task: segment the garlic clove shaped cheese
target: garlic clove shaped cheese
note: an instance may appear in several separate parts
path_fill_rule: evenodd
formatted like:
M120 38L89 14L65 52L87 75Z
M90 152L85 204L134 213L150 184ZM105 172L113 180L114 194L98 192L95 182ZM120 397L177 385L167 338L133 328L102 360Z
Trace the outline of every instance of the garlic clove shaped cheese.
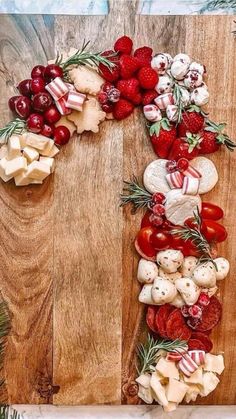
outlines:
M167 273L175 273L182 264L184 259L184 257L181 251L179 250L172 249L168 249L168 250L161 251L157 253L157 262L160 267Z
M226 259L222 257L220 257L215 259L214 260L214 261L217 267L216 274L216 280L221 280L225 279L229 272L230 266L229 261Z
M175 285L170 281L164 278L159 277L154 280L154 282L152 286L151 294L153 301L157 304L163 304L172 302L172 300L176 297L177 293L177 291Z
M199 297L201 290L195 283L191 278L188 278L184 277L177 280L176 279L175 285L177 289L181 295L187 305L191 305L195 304Z
M153 282L156 277L158 277L158 267L156 263L147 260L142 258L143 259L140 259L138 267L137 278L140 283L145 283L149 284Z
M185 257L182 264L181 269L182 276L187 277L191 277L194 270L197 266L198 260L196 257L192 256L189 256Z
M194 269L192 276L192 278L196 285L203 287L210 288L215 286L216 284L216 270L212 262L205 262Z
M145 284L142 289L139 295L139 302L146 304L154 304L155 306L155 303L152 297L152 284Z
M175 283L176 279L178 279L182 277L182 274L179 272L178 271L173 273L167 273L163 270L164 269L160 267L159 270L159 276L161 277L169 280L173 283Z

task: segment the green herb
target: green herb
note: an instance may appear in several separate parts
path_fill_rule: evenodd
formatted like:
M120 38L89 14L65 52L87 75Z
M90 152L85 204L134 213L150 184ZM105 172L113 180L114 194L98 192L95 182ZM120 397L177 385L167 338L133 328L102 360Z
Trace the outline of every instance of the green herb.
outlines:
M225 129L226 125L227 124L223 123L217 124L212 121L208 119L206 121L206 126L203 130L208 131L216 134L216 140L218 144L222 144L226 146L231 152L234 151L235 147L236 147L236 143L235 143L230 139L228 135L222 132Z
M135 178L134 176L133 181L129 182L130 181L124 181L124 185L123 191L124 193L120 195L121 201L121 206L124 206L130 203L132 204L134 208L134 212L141 208L149 207L152 201L152 194L147 191L142 184L138 181L136 177Z
M150 126L149 125L149 130L150 136L154 135L159 136L160 130L163 129L166 131L170 131L172 128L172 127L168 119L166 118L162 118L161 120L155 123Z
M200 10L200 14L210 11L212 11L222 9L232 9L233 12L236 12L236 0L208 0L210 1L206 1L204 5L202 6Z
M7 143L8 139L14 134L16 134L20 135L25 129L26 125L25 121L22 120L18 118L17 118L12 121L11 121L6 125L2 128L0 128L0 145L6 143Z
M182 118L182 113L184 109L183 96L183 90L185 90L187 91L184 87L180 87L176 82L174 85L173 94L175 101L175 105L176 105L178 109L177 113L178 112L177 124L179 124L181 122Z
M137 369L139 375L150 372L154 371L154 366L157 362L160 355L158 351L164 350L170 352L180 349L181 351L186 350L186 352L188 347L186 341L180 340L178 339L173 341L162 339L156 340L148 334L147 342L144 344L140 344L137 349L137 354L139 362Z
M1 405L3 406L0 406L0 419L21 419L22 417L15 409L10 406L5 405Z

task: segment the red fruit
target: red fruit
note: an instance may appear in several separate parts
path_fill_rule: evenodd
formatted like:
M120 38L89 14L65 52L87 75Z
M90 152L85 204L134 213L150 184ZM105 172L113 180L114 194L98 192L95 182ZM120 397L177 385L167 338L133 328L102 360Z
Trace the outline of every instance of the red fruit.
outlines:
M205 130L203 130L200 135L201 135L200 149L200 153L203 154L208 154L213 153L219 150L221 144L217 143L217 135L216 133Z
M188 160L184 158L180 158L177 162L177 170L181 172L183 172L188 169L189 165L189 164Z
M45 67L46 66L38 65L34 67L31 72L31 77L34 78L42 77L42 78L44 77Z
M205 219L218 220L219 220L224 217L224 213L222 209L218 206L211 203L203 202L202 201L201 217Z
M150 65L151 59L152 59L152 55L153 51L152 48L145 46L144 46L135 50L134 55L138 60L139 61L139 65L140 67Z
M16 112L21 118L26 119L30 115L31 109L31 102L29 98L24 96L20 96L15 102L15 110Z
M115 86L111 84L113 83L107 82L105 82L101 87L102 91L105 91L103 92L107 93L111 90L110 89L114 87Z
M151 214L150 217L150 221L149 225L155 226L156 227L160 227L163 223L164 219L163 221L163 217L155 214Z
M109 113L113 112L113 109L114 107L112 103L108 104L110 103L104 103L106 104L102 104L101 107L104 112Z
M183 317L188 318L189 316L189 307L186 305L185 305L181 307L181 312L183 316Z
M31 91L31 81L30 79L26 79L26 80L21 81L18 85L17 87L19 91L21 94L21 95L25 96L30 97L32 92Z
M34 133L40 133L42 130L44 123L44 119L42 115L40 114L35 113L31 114L27 120L27 126L28 130Z
M188 131L189 133L195 134L199 133L202 129L204 125L205 120L204 116L200 113L200 108L199 108L195 106L191 106L188 110L182 113L182 121L179 123L178 128L178 133L179 137L185 137Z
M165 195L163 193L157 192L158 193L154 193L152 196L152 202L156 204L163 204L165 200Z
M39 77L38 77L31 80L31 90L33 94L37 94L44 91L45 87L45 82L43 78Z
M70 132L68 128L62 125L60 125L56 127L54 133L54 140L55 144L59 145L61 146L67 144L70 139Z
M151 260L156 257L156 253L157 253L153 246L151 242L151 239L152 235L158 231L156 228L152 227L146 227L139 230L139 231L136 237L135 244L136 249L141 255L142 256L144 255Z
M228 235L226 230L224 226L213 220L208 219L204 219L204 229L203 233L208 242L217 242L217 243L225 241Z
M120 92L121 96L132 101L134 100L136 96L139 92L139 84L138 80L134 78L129 78L131 79L123 80L119 80L117 83L117 88Z
M164 117L161 121L157 122L151 126L150 131L150 138L155 152L159 157L164 158L164 159L168 157L169 152L173 143L176 138L176 129L174 125L171 125L169 121L165 118Z
M124 119L130 115L133 111L134 109L134 105L130 102L125 99L120 99L119 101L114 104L113 115L115 119L120 120Z
M102 77L109 82L113 82L117 80L118 80L119 76L120 76L119 59L115 54L115 52L111 50L107 51L104 51L101 55L105 57L114 64L114 67L110 68L109 68L105 65L100 63L99 66L99 71Z
M200 306L199 308L199 306L195 304L195 305L190 306L188 310L190 315L192 318L201 319L202 315L202 310Z
M44 113L44 118L47 123L50 124L50 125L55 123L60 120L61 116L61 115L57 108L53 105L51 105Z
M48 92L42 92L37 94L33 97L32 102L33 109L37 110L35 111L43 112L47 110L52 104L52 98Z
M165 209L164 205L160 204L156 203L158 204L155 204L152 208L153 213L156 215L158 215L163 216L165 213Z
M198 156L199 152L198 145L197 147L198 141L197 137L196 139L191 136L191 140L189 135L186 139L178 138L176 138L172 145L172 146L169 153L168 158L172 160L179 160L180 158L184 158L188 160L190 160Z
M12 97L8 100L8 105L11 111L13 112L17 111L15 109L15 104L17 100L18 99L22 96L14 96Z
M100 103L100 104L104 104L107 103L108 99L107 93L103 91L100 91L98 95L98 99Z
M177 169L177 164L175 160L168 160L165 166L168 173L172 173L176 171Z
M198 305L206 307L204 306L207 306L210 302L210 297L206 294L207 293L201 292L197 302L198 304Z
M48 137L52 138L54 134L55 127L52 125L44 124L40 133L40 134L45 136Z
M151 236L150 242L152 247L156 250L164 250L169 248L170 247L171 239L170 235L167 233L160 231L156 230Z
M142 96L142 102L143 106L153 103L154 99L158 96L157 92L154 90L148 90L144 92Z
M108 91L107 96L109 101L113 103L115 103L119 101L120 97L120 92L117 88L113 87Z
M141 93L137 93L134 97L132 103L133 101L133 104L137 106L141 104L142 100L142 97Z
M132 50L133 44L132 39L127 36L123 36L118 39L117 40L114 45L114 50L122 54L130 54Z
M145 66L140 69L138 73L138 78L140 85L143 89L154 89L158 81L158 75L155 70L154 70L149 66Z
M128 55L122 55L120 59L120 70L121 76L123 79L127 79L131 78L138 69L139 68L139 64L138 59L135 58Z
M63 77L63 71L61 67L55 64L50 64L46 66L44 73L44 78L49 82L57 77Z

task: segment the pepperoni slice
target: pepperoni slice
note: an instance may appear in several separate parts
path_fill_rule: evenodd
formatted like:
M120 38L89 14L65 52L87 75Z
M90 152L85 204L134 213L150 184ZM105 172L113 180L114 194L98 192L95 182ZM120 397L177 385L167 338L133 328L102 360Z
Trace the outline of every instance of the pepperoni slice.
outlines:
M190 339L192 330L186 325L183 317L179 309L174 309L171 313L168 318L166 325L166 334L168 338L173 340L178 339L184 340L188 341Z
M151 306L148 306L146 317L146 322L148 326L153 332L158 333L160 333L159 332L156 325L155 320L156 315L158 311L159 307L149 305Z
M213 346L213 344L209 337L205 334L200 332L193 332L191 336L191 340L197 340L201 342L205 347L205 352L210 352L212 350ZM193 348L196 349L200 349L198 348Z
M175 307L170 305L171 304L164 304L164 305L160 307L156 315L155 321L156 325L157 328L161 337L165 338L167 337L166 332L166 326L167 320L172 311L176 310L175 309Z
M206 352L206 350L205 346L200 340L196 339L192 339L192 336L190 340L189 338L188 345L188 350L202 350Z
M218 299L214 296L212 296L210 300L210 303L204 308L202 316L202 319L198 326L194 330L198 332L203 332L208 331L212 329L217 325L221 318L222 312L222 308L221 304Z

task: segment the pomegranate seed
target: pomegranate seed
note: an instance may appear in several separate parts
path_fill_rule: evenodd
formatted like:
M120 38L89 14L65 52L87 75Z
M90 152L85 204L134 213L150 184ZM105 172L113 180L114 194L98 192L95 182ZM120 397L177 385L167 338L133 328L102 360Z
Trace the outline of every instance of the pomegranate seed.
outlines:
M114 86L109 82L105 82L102 86L102 90L106 93L108 93Z
M188 160L184 158L180 158L177 162L177 169L181 172L183 172L188 169L189 165L189 161Z
M181 312L184 318L185 316L186 318L189 317L189 307L186 305L185 305L181 307Z
M166 169L168 173L172 173L172 172L176 171L177 165L176 161L174 160L170 160L168 161L167 161L166 165Z
M165 195L161 193L154 193L152 196L152 202L156 204L156 203L161 204L163 204L165 200Z
M163 218L161 216L157 215L151 214L149 218L150 222L155 226L157 226L157 227L163 224Z
M101 91L100 93L99 91L98 98L99 102L102 104L106 104L108 101L108 97L106 92Z
M161 204L155 204L152 208L153 213L156 215L157 215L161 216L165 214L165 207Z
M210 302L210 298L206 293L202 292L201 294L200 292L200 295L198 299L198 304L201 306L207 306Z

